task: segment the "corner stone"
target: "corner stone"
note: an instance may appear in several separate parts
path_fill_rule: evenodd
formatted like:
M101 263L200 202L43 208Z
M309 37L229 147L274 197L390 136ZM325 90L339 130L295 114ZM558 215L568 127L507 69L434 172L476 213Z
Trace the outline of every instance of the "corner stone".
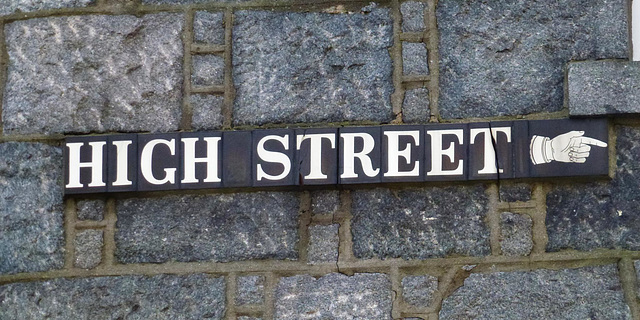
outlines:
M9 59L2 118L5 134L35 134L144 131L163 132L177 130L181 115L183 46L181 38L184 17L180 14L161 13L145 15L139 18L134 16L87 15L83 16L41 18L13 22L5 26L6 40Z
M359 190L353 191L352 217L353 251L357 258L365 259L377 257L383 259L389 258L424 259L455 254L473 256L484 256L490 254L489 231L484 219L488 210L488 200L483 185L457 187L408 189L393 190L387 189Z
M38 143L8 142L0 144L0 274L44 271L62 268L64 261L62 174L62 152L60 148Z
M168 196L157 198L134 198L118 201L116 205L117 215L117 230L115 235L117 260L122 263L159 263L171 261L191 262L196 261L217 261L222 262L255 259L297 259L299 196L294 192L256 192L254 193L241 193L208 195Z
M465 280L463 285L443 301L439 319L443 320L458 319L602 319L615 320L632 320L630 310L626 304L616 265L606 265L574 269L522 271L514 272L499 272L487 274L472 274Z
M235 125L260 125L268 123L363 121L387 122L392 120L390 97L393 90L391 75L392 63L388 48L392 46L392 20L388 9L375 8L366 13L343 14L249 11L239 11L235 13L233 32L233 76L236 93L233 118Z
M569 107L570 115L601 115L634 114L640 113L640 63L625 61L589 61L587 62L578 62L569 64L568 79Z
M383 274L356 274L348 276L342 274L332 273L317 279L309 275L301 275L292 277L282 278L276 289L275 314L275 319L284 320L313 319L334 319L339 320L358 319L381 320L391 320L392 297L391 284L387 276Z
M480 1L438 0L437 14L439 37L440 77L439 110L443 118L489 117L558 111L562 109L564 100L564 72L567 62L574 60L628 58L628 5L626 0L596 0L580 5L571 0L549 1L508 0Z
M0 297L2 298L1 319L41 319L47 315L57 319L179 319L224 319L225 309L225 285L224 278L215 278L202 274L184 276L160 275L151 277L141 276L120 276L116 277L57 279L48 281L17 283L0 286Z

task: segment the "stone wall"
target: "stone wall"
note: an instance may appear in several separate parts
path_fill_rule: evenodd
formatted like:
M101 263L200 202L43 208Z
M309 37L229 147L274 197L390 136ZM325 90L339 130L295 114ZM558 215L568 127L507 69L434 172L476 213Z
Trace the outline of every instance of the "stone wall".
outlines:
M84 0L9 0L0 2L0 319L427 319L640 319L640 94L640 66L630 61L629 4L624 0L505 0L487 1L453 0L388 1L377 3L349 1ZM447 123L521 119L559 119L571 116L607 116L610 120L610 178L554 179L349 186L183 191L81 196L62 196L62 141L67 136L124 132L162 132L354 125Z

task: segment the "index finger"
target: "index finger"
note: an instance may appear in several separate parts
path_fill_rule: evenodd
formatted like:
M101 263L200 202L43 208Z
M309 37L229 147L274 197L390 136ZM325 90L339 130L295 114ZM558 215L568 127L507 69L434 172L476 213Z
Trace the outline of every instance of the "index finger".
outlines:
M607 147L608 145L607 143L593 138L587 137L581 137L580 140L580 144L585 144L592 145L600 147Z

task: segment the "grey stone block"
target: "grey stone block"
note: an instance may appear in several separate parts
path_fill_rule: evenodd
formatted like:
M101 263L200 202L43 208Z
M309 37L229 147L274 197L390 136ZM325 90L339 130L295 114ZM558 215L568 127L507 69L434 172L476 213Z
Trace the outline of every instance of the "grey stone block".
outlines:
M98 221L103 220L104 213L105 209L105 204L103 200L80 200L76 202L77 212L77 220L91 220Z
M400 8L401 13L402 17L402 32L420 32L424 31L425 27L424 19L426 12L427 8L427 4L423 2L409 1L401 3Z
M224 58L217 55L210 54L208 55L192 55L192 62L193 66L192 70L191 81L192 86L199 86L222 85L224 77Z
M504 202L529 201L531 200L532 190L531 185L524 183L507 183L500 181L499 191L500 201Z
M245 316L241 316L236 319L241 320L262 320L262 318L253 317Z
M533 247L532 230L532 220L528 215L522 214L516 214L508 212L501 213L501 220L500 225L501 229L500 240L501 248L503 255L512 256L528 256Z
M265 276L244 276L237 278L237 292L235 301L237 305L258 304L262 304L264 301L264 292Z
M192 125L193 129L198 130L217 129L221 128L223 123L222 108L224 100L224 96L214 95L209 95L193 94L190 99L193 112Z
M336 212L339 208L340 204L340 196L339 191L335 190L320 190L311 192L311 202L312 214L332 214Z
M501 0L488 2L472 1L445 0L438 2L437 13L439 35L440 79L439 110L443 118L488 117L558 111L563 108L564 94L564 71L567 63L572 60L619 58L626 59L628 55L628 44L627 0L592 0L578 5L572 0L549 1Z
M547 246L547 251L558 251L564 249L573 249L587 251L599 248L640 250L640 217L637 213L640 200L640 175L637 169L637 165L640 161L640 129L632 127L616 127L617 135L616 156L617 166L614 179L609 182L586 183L567 185L559 185L553 188L547 196L547 209L546 224L549 240Z
M284 192L257 192L192 196L168 196L157 198L134 198L118 201L117 205L116 258L123 263L155 263L171 261L230 261L256 259L297 259L298 223L299 198L296 193Z
M443 320L456 319L607 319L615 320L632 318L625 301L616 265L607 265L574 269L501 272L486 274L472 274L465 280L463 285L443 301L439 319Z
M0 10L0 16L14 13L25 12L30 12L43 10L78 7L84 7L95 2L95 0L6 0L1 3Z
M58 279L46 281L16 283L0 286L0 299L2 303L0 310L0 319L41 319L45 318L60 319L213 319L224 319L225 309L225 285L224 278L215 278L202 274L186 275L128 276Z
M428 308L434 301L434 293L438 287L438 278L430 275L423 275L421 276L408 276L403 278L401 282L403 290L402 293L404 301L410 305L421 308Z
M356 274L348 276L342 274L332 273L317 279L309 275L300 275L281 279L276 289L275 314L275 319L334 319L338 320L357 319L391 319L392 297L391 285L387 276L383 274Z
M103 230L85 230L77 233L75 240L75 266L79 268L89 269L98 266L102 259L103 235Z
M62 170L62 152L60 148L39 143L15 142L0 143L0 258L0 274L43 271L62 268L64 261L63 211Z
M392 44L392 22L388 9L372 8L368 14L345 14L245 11L235 11L233 31L233 76L236 93L233 118L236 125L276 123L361 121L386 122L392 120L390 96L393 91L391 75L392 64L388 49Z
M308 252L308 259L310 263L336 262L338 258L339 236L338 237L339 224L334 224L332 225L317 225L309 227L309 236L310 238Z
M224 44L224 37L225 33L224 26L224 16L222 12L218 12L196 11L194 19L194 41L209 44Z
M387 189L357 190L353 192L352 215L353 254L358 258L386 258L423 259L435 257L443 257L454 254L458 255L481 256L490 254L489 231L484 219L488 210L488 200L482 185L456 187L408 189L392 190Z
M406 90L403 104L402 113L404 122L409 123L425 123L429 121L431 113L428 88L417 88L417 89Z
M569 109L571 115L602 115L619 114L640 113L640 63L625 61L589 61L588 62L569 63L568 79Z
M181 114L183 45L181 38L184 17L180 14L161 13L141 16L88 15L80 16L40 18L13 22L6 25L5 30L9 59L2 118L5 134L35 134L125 131L170 131L178 129Z
M428 55L425 43L402 42L402 48L403 70L404 75L425 75L429 74L428 63Z

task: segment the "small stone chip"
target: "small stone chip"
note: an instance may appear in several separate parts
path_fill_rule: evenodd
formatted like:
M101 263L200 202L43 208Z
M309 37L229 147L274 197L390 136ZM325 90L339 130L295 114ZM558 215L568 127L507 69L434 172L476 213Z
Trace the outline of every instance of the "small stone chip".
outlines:
M258 304L262 304L264 300L264 292L265 276L243 276L237 278L237 290L236 301L235 299L237 305Z
M76 234L75 243L75 266L79 268L88 269L94 268L100 264L102 258L103 236L103 230L84 230Z
M410 1L406 1L401 3L400 8L402 16L402 32L420 32L424 31L425 27L424 18L427 4L423 2Z
M192 56L193 64L191 79L192 86L203 86L220 85L223 83L224 71L224 58L217 55L210 54L206 55L196 55Z
M533 247L532 230L532 220L528 215L520 214L516 214L508 212L501 213L501 231L500 242L503 255L512 256L528 256Z
M425 123L429 121L431 113L430 109L429 92L427 88L417 88L417 89L406 90L403 104L402 113L404 122L409 123Z
M105 204L103 200L80 200L76 202L77 212L77 220L90 220L99 221L103 219L105 207Z
M427 308L434 302L434 293L438 287L438 278L430 275L423 275L421 276L407 276L402 279L402 294L405 302L415 307L423 308Z
M225 32L224 27L223 12L218 12L196 11L194 19L194 41L209 44L223 44Z
M339 208L340 200L340 196L339 191L335 190L323 190L319 191L315 191L311 192L311 204L312 214L332 214L336 212Z
M403 42L402 45L403 71L404 75L429 75L428 60L428 55L426 45L422 43Z
M196 130L203 130L220 129L223 123L222 108L224 97L220 95L214 95L192 94L191 97L191 105L193 110L192 127Z
M336 262L338 258L338 253L339 239L338 235L339 225L334 223L333 225L317 225L309 227L310 239L308 251L308 259L310 263Z

